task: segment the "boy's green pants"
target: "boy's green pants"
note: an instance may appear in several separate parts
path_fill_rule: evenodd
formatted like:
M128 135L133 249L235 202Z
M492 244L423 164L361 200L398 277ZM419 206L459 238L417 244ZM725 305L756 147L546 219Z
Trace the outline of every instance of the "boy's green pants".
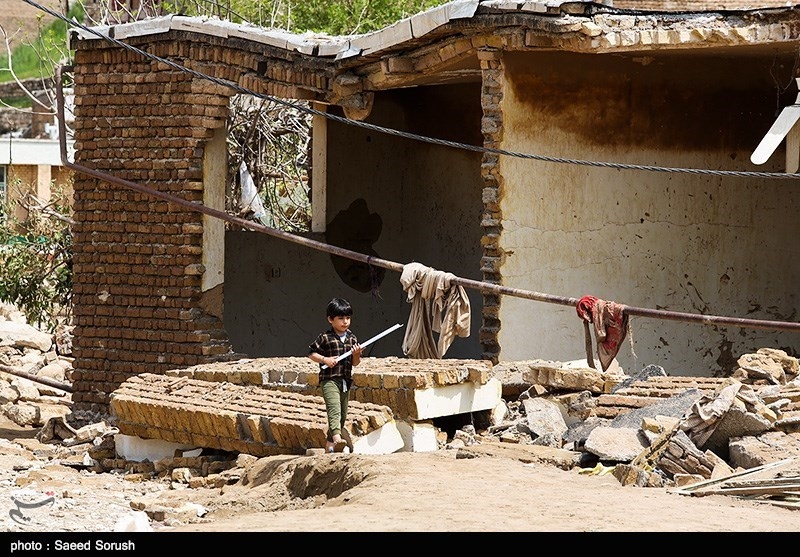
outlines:
M349 398L349 391L343 391L344 379L341 378L325 379L321 383L322 394L325 402L328 422L327 441L333 441L333 435L340 434L344 426L346 417Z

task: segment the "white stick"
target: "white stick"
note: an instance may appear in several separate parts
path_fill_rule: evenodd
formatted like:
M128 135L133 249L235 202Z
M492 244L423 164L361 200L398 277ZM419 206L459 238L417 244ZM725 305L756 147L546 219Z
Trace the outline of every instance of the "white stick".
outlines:
M398 323L360 344L361 347L363 348L396 330L404 325ZM335 358L336 363L349 356L352 354L352 350L350 350L345 353ZM323 369L329 367L323 364L321 367Z

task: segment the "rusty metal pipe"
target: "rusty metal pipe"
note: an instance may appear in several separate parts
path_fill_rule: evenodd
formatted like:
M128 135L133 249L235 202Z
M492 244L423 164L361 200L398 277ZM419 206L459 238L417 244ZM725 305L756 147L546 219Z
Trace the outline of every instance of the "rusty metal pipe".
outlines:
M378 258L302 237L230 215L226 212L207 207L199 203L187 201L178 197L70 162L67 157L63 92L61 86L61 72L66 67L58 66L56 70L57 115L59 122L59 136L62 162L66 167L106 182L113 183L222 220L258 232L263 233L314 249L401 273L404 268L403 264ZM657 310L626 305L624 311L629 315L659 319L696 323L713 326L731 326L743 328L792 331L800 332L800 323L777 321L748 319ZM574 307L578 304L579 298L558 296L527 290L506 287L499 285L455 276L451 283L486 293L517 297L537 301Z
M4 372L46 385L53 387L66 392L72 393L73 391L72 387L68 384L62 383L47 377L40 377L33 374L4 365L0 365L0 372Z

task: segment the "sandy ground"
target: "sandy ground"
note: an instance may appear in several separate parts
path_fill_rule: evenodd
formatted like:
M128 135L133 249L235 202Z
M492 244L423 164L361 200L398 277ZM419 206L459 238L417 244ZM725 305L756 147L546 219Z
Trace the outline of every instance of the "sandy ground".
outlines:
M0 548L20 540L52 545L66 540L94 541L110 539L135 542L135 553L154 554L168 540L160 534L172 534L182 550L204 551L210 541L219 538L234 545L256 533L286 533L289 543L318 544L318 534L413 533L426 532L443 534L450 548L474 549L472 536L448 536L452 533L563 533L564 548L576 549L578 540L568 533L797 532L800 528L800 511L727 495L693 496L674 493L670 489L623 486L611 475L587 474L503 456L457 458L458 450L380 455L345 454L254 458L243 468L239 481L220 487L192 488L162 479L130 480L124 474L88 472L47 456L32 442L37 430L21 428L0 419ZM152 512L160 508L178 510L167 514L168 519L145 520L146 528L130 528L137 508ZM356 544L371 538L351 537ZM279 538L256 538L274 543Z
M797 531L800 526L800 511L776 507L769 503L749 501L724 495L697 497L672 493L666 488L623 487L612 475L586 475L574 470L566 471L544 464L525 464L520 461L501 457L455 458L455 451L440 450L432 453L400 453L378 456L346 455L307 457L302 458L337 460L342 464L338 474L363 475L363 481L317 508L263 512L237 512L231 517L220 516L213 521L176 527L172 531L269 532L319 531L362 532L709 532ZM257 486L246 488L235 486L227 495L237 494L244 500L267 496Z

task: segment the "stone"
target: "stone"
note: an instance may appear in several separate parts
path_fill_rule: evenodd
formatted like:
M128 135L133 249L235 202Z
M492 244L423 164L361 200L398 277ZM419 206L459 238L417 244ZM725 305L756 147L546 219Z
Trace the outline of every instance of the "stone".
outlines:
M532 438L549 434L553 434L559 438L567 431L567 425L565 421L559 404L549 400L541 398L531 398L523 401L523 407L525 414L525 419L520 421L517 425L518 430L530 432Z
M0 345L4 345L33 348L43 352L49 351L53 343L52 335L42 332L28 324L11 321L6 321L0 320Z
M584 450L597 455L601 461L624 462L630 462L650 445L637 428L629 428L600 426L591 431L584 444Z

